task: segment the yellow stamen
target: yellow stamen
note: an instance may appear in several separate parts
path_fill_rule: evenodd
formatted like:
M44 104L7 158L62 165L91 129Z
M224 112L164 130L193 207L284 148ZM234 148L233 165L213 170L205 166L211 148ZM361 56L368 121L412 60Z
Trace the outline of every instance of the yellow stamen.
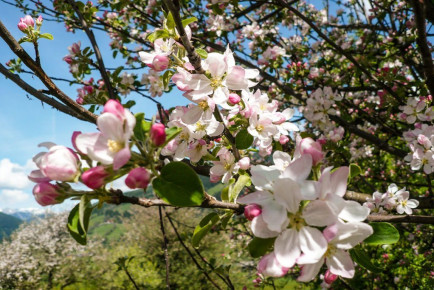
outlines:
M123 142L119 142L119 141L109 139L107 142L108 149L112 152L115 153L119 152L120 150L124 148L124 146Z

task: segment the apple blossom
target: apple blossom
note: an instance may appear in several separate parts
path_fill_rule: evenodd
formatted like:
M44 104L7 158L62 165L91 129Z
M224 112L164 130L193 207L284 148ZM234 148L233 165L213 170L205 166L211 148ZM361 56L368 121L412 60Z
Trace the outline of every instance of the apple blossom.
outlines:
M150 181L150 175L147 169L142 167L138 167L131 170L128 174L127 178L125 179L125 183L129 188L134 189L139 188L146 189Z
M35 198L36 201L42 206L46 206L60 203L64 200L60 197L62 196L60 192L59 191L59 187L48 182L43 182L36 184L33 189L33 194Z
M129 144L129 140L132 135L136 120L134 116L127 110L117 104L115 100L109 100L103 108L108 111L98 117L97 122L100 133L83 133L76 136L75 141L76 146L79 151L87 155L92 159L106 165L113 164L113 169L117 170L126 164L130 158L131 154Z
M103 186L105 182L105 180L110 174L111 173L107 172L104 166L97 166L92 168L82 173L84 174L81 175L81 179L86 186L92 189L97 189Z
M160 146L164 144L166 140L165 126L163 124L159 123L156 123L152 125L150 132L150 137L152 141L152 143L156 146Z

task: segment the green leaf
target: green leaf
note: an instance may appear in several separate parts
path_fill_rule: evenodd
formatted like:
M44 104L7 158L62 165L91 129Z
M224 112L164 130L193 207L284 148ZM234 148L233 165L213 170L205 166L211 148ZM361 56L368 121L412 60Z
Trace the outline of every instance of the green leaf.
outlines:
M372 227L374 231L374 233L366 239L365 238L364 243L371 245L376 245L393 244L399 241L400 236L398 231L392 224L384 222L371 222L373 223L369 223Z
M147 38L150 42L154 42L156 39L163 38L169 38L170 36L168 31L166 30L156 30L156 31L148 35Z
M200 221L199 225L197 225L194 231L192 238L192 243L193 247L197 248L198 247L200 242L211 229L220 219L219 215L217 213L213 212L206 216Z
M254 237L248 245L248 250L251 256L255 258L260 257L264 255L269 251L271 250L274 244L275 238L271 238L265 239Z
M248 133L247 129L243 129L236 135L235 142L237 148L240 149L248 149L252 144L254 139L253 136Z
M224 230L226 228L228 223L234 214L233 212L229 211L220 218L221 220L221 226Z
M123 103L123 106L124 108L128 108L129 109L135 105L136 105L136 102L132 100L127 101L124 105Z
M241 175L237 178L239 179L232 185L234 186L230 186L229 193L229 201L232 202L236 202L236 200L239 194L244 187L250 183L250 176L248 175Z
M82 219L80 217L80 207L81 201L79 205L78 203L71 211L68 217L68 221L67 228L71 235L78 243L82 245L86 245L87 241L86 233L88 228L89 221L93 208L89 202L88 206L85 206L82 212Z
M48 40L53 40L53 36L51 34L47 33L42 33L44 34L40 34L39 37L41 38L50 39Z
M175 71L170 70L166 70L164 74L160 77L162 79L164 90L167 90L169 86L169 83L171 78L175 73Z
M134 131L134 135L138 140L143 141L144 141L145 137L143 128L142 123L142 122L144 119L144 113L136 113L135 116L136 120L136 124L133 131Z
M208 55L207 51L201 48L197 48L196 51L199 56L204 59L205 59L209 56Z
M222 189L221 195L221 199L224 201L229 201L229 195L230 189L232 185L235 181L235 179L233 178L231 178L228 183L228 187L227 185L226 187Z
M360 175L362 172L361 168L356 164L352 163L351 163L349 167L349 180L350 180L356 176Z
M369 257L367 256L365 252L357 248L354 248L349 250L349 252L353 261L368 270L375 273L378 272L382 272L382 269L372 264Z
M171 12L169 12L169 14L167 16L166 20L166 24L167 28L171 30L175 29L175 22L173 16Z
M204 199L204 189L201 181L193 169L183 162L172 162L164 166L161 171L161 175L153 180L152 184L154 190L159 197L166 202L172 205L179 206L197 206L201 204Z
M81 197L79 205L79 220L81 228L83 229L86 234L88 225L86 220L86 216L87 208L92 205L91 204L89 199L86 194L85 194L81 196Z
M191 23L198 21L199 20L195 17L192 17L182 20L182 24L184 28L185 27Z

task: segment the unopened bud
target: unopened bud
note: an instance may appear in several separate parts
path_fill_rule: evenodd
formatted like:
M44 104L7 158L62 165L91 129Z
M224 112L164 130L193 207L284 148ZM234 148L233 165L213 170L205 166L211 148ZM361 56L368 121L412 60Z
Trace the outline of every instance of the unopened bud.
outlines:
M241 101L241 98L238 94L232 93L230 94L229 95L229 99L228 99L230 104L232 105L236 105L237 104Z
M153 69L157 71L163 71L167 69L169 65L170 60L168 56L164 55L158 55L154 57L152 64Z
M152 125L150 133L150 137L152 141L155 146L160 146L164 144L166 140L165 126L163 124L159 123L156 123Z
M39 15L39 16L36 20L36 24L37 26L41 26L43 21L43 19L41 15Z
M328 284L332 284L338 277L338 276L332 273L328 270L327 270L324 275L324 281Z
M33 189L33 194L35 198L36 201L42 206L46 206L60 203L63 201L57 198L61 196L58 191L59 187L48 182L42 182L37 184L36 184Z
M104 185L105 181L105 180L109 175L109 173L105 170L104 166L98 166L90 169L85 172L80 176L82 180L85 185L92 189L97 189Z
M256 217L262 214L262 209L260 205L256 204L248 204L244 209L244 214L246 218L250 221L251 221Z
M141 188L146 189L150 181L150 175L146 168L138 167L130 171L126 179L125 178L125 183L128 187L132 189Z
M249 169L250 167L250 158L248 157L245 157L241 158L238 162L238 166L239 164L240 169L245 170Z

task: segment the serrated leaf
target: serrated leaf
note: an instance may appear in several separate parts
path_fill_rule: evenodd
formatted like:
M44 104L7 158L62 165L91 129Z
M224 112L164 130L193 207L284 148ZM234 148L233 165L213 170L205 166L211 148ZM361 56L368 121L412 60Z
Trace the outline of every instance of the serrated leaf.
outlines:
M243 129L236 135L235 140L236 147L239 149L248 149L252 144L254 139L253 136L248 133L247 129Z
M86 213L87 209L90 205L90 201L88 197L85 194L81 196L81 197L79 205L79 220L81 228L83 229L86 234L87 232L87 231L88 223L87 225L85 220L86 216Z
M369 257L366 254L366 253L357 248L354 248L349 250L350 255L354 262L368 270L375 273L378 272L382 272L382 269L372 264Z
M232 202L236 202L236 200L238 196L241 191L250 181L250 176L248 175L240 175L235 183L231 186L230 185L229 194L229 201Z
M159 29L161 30L156 30L156 31L148 35L147 38L150 42L154 42L156 40L160 38L169 38L170 36L168 31L167 30Z
M197 248L198 247L200 242L206 235L211 229L220 219L220 218L217 213L213 212L206 216L200 221L199 225L197 225L194 231L192 238L192 243L193 247Z
M201 48L197 48L196 51L199 56L204 59L205 59L209 56L208 55L207 51Z
M185 27L191 23L198 21L199 20L195 17L192 17L182 20L182 24L184 28Z
M356 164L352 163L351 163L349 167L349 178L350 180L354 178L356 176L360 175L362 172L361 168Z
M50 39L48 40L53 40L53 36L49 33L42 33L44 34L40 34L39 37L41 38Z
M173 16L171 12L169 12L166 19L166 24L167 28L171 30L175 29L175 22Z
M268 252L270 251L274 244L275 238L271 238L265 239L254 237L250 242L248 245L248 250L251 256L255 258L260 257L264 255Z
M159 197L166 202L172 205L179 206L199 206L205 198L203 185L198 176L192 168L183 162L172 162L164 166L161 171L161 175L153 180L152 184L154 190Z
M400 236L399 232L392 224L384 222L373 222L368 224L372 226L374 233L366 239L364 241L365 244L374 245L393 244L399 241Z

